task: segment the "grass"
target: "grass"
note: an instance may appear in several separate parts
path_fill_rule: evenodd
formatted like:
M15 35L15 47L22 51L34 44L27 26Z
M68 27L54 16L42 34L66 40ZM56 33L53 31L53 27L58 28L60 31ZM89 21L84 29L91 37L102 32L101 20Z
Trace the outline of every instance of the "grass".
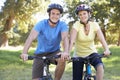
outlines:
M0 80L31 80L31 73L32 65L32 61L23 62L19 57L19 56L21 53L21 49L17 50L15 47L14 50L13 50L9 48L7 49L9 50L5 49L0 49ZM119 57L120 55L120 47L118 47L112 46L114 47L110 47L111 53L112 51L112 56L110 58L104 59L103 60L103 61L105 65L105 73L104 80L120 80L120 71L119 73L120 67L120 63L119 65L120 61ZM70 63L68 63L65 70L63 77L63 79L61 80L72 80L72 64ZM53 65L51 65L50 68L50 70L52 73L53 74L55 66ZM104 50L102 48L98 48L98 51L101 52ZM31 49L30 52L31 55L33 53L33 49Z

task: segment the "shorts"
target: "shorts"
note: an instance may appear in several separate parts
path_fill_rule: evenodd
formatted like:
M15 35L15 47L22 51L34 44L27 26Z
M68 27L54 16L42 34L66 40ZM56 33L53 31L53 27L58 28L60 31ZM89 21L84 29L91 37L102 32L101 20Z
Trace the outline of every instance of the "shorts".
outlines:
M73 67L73 80L82 80L83 72L84 63L83 60L79 60L81 61L74 61L72 65ZM102 58L96 58L94 59L90 59L90 64L96 69L98 65L103 65L103 63L101 59ZM98 56L98 53L93 53L88 56Z
M41 78L43 75L43 67L44 63L43 60L35 58L33 62L32 73L32 79L39 78ZM37 55L35 53L35 56L40 56L39 57L45 56L49 57L55 55L61 51L60 50L50 53L37 54ZM51 60L50 62L54 64L57 64L56 60Z

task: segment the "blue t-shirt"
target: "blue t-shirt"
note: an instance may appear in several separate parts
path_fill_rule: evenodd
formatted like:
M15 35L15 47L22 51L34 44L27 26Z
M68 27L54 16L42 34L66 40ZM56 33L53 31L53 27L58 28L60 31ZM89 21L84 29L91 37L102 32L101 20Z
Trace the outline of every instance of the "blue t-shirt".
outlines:
M52 52L57 51L55 50L60 50L61 35L61 31L62 32L68 31L68 27L66 23L62 21L59 21L55 27L51 27L48 22L48 19L45 19L41 21L36 24L33 29L37 31L38 33L39 31L38 39L37 37L38 43L35 53L36 54L48 53L49 51L49 53Z

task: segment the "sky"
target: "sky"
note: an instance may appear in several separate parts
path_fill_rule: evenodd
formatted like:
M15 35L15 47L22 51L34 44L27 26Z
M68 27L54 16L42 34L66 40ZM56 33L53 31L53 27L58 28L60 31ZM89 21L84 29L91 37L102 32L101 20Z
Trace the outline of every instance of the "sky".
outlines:
M61 2L65 0L51 0L51 3L58 3L62 5L63 3ZM1 7L4 6L4 2L7 0L0 0L0 10L1 12Z
M62 5L64 0L51 0L51 3L57 3ZM4 6L4 2L7 0L0 0L0 10L2 5L3 6ZM86 0L82 0L80 1L84 1Z
M0 0L0 9L1 11L1 6L5 6L4 5L5 0Z
M61 2L65 0L51 0L51 3L57 3L62 5L63 3Z
M57 3L63 6L63 1L65 0L51 0L51 3ZM1 12L1 7L4 6L4 2L7 0L0 0L0 10ZM63 20L67 20L65 19L63 18ZM43 16L43 18L44 18L44 17Z

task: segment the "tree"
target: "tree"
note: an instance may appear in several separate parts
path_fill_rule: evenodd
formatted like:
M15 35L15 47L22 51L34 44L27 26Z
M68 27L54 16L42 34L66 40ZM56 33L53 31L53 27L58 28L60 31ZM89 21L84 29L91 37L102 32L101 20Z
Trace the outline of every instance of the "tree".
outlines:
M65 4L68 4L66 6L67 10L66 8L65 15L66 13L70 14L66 17L70 20L69 25L69 31L70 31L74 22L78 20L78 18L76 14L75 13L75 8L81 3L83 3L78 0L65 0Z
M111 24L109 24L111 27L110 31L111 30L115 32L112 34L115 34L115 36L118 35L117 39L118 37L117 42L117 46L120 46L120 17L119 19L120 15L120 7L119 9L120 5L120 0L110 0L110 5L111 9L110 13L111 11L111 21L110 19ZM114 28L113 26L114 24Z
M82 1L78 0L66 0L67 10L69 14L68 18L73 20L70 23L69 21L70 28L70 30L74 22L78 19L76 15L75 14L74 9L75 11L76 6L82 3L85 3L91 6L93 11L92 14L92 19L96 21L100 24L102 31L106 39L109 44L115 43L119 43L116 45L120 45L120 20L119 15L120 17L120 8L118 7L120 7L119 3L120 5L120 0L100 0L102 1L96 0L83 0L85 1L81 0ZM112 38L111 36L112 34Z
M2 12L0 12L0 21L2 22L1 24L3 25L0 30L0 47L2 46L6 46L8 41L9 36L8 35L10 30L12 30L10 29L16 25L16 24L13 23L13 21L17 23L19 28L19 30L21 30L23 32L27 32L28 30L29 23L30 25L32 21L31 16L32 15L36 13L37 12L46 10L45 9L46 5L48 5L49 1L43 0L6 0L6 2L5 2L3 7L2 8Z
M96 0L96 2L93 2L92 8L93 10L93 15L92 15L95 19L98 23L99 22L100 25L105 38L106 40L106 33L107 27L106 29L108 22L105 21L108 20L110 15L110 8L108 4L110 3L106 1L102 1Z

